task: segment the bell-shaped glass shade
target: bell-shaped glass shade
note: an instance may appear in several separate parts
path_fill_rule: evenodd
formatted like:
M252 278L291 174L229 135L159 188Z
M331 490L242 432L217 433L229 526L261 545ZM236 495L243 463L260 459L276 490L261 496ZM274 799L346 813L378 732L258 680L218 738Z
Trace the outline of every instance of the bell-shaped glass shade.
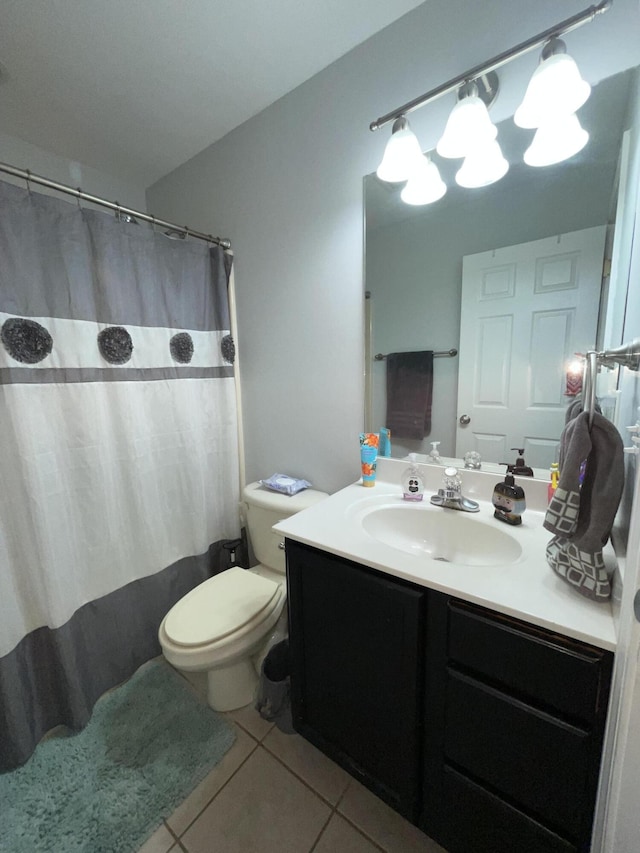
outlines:
M436 165L427 154L421 158L421 162L415 169L401 193L402 202L412 205L424 205L435 202L445 194L447 188Z
M485 103L476 95L470 95L458 101L450 114L443 134L437 144L436 150L439 155L448 158L461 158L466 156L475 146L484 144L496 138L498 130L491 120Z
M455 178L459 185L466 188L477 188L490 185L505 176L509 168L508 161L504 158L499 144L495 139L482 146L474 149L465 159Z
M524 154L524 162L531 166L546 166L561 162L571 157L577 153L587 144L589 137L588 132L582 128L576 115L571 114L546 123L537 129L531 144Z
M519 127L531 129L540 127L555 118L572 114L584 104L590 95L591 87L581 76L575 61L566 53L557 53L542 61L531 78L522 103L515 112L514 121Z
M376 172L379 179L388 182L400 182L408 180L413 171L418 167L419 162L423 156L421 148L417 138L406 122L404 127L395 131L387 143L382 160Z

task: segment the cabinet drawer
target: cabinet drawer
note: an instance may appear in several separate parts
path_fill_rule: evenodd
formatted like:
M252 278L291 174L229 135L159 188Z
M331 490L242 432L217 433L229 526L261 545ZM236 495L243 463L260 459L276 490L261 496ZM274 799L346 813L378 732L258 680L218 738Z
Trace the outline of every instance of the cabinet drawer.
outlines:
M605 709L602 705L606 701L612 657L610 653L569 640L510 618L488 613L481 608L458 601L450 601L449 608L448 658L468 672L524 700L568 718L591 724Z
M590 796L590 775L592 738L589 733L561 721L455 672L449 672L446 690L446 717L444 747L444 761L457 767L518 807L569 838L577 838L583 835L585 807Z
M443 802L447 804L446 811L448 815L437 840L453 853L516 853L577 853L577 847L451 768L445 768L442 783Z

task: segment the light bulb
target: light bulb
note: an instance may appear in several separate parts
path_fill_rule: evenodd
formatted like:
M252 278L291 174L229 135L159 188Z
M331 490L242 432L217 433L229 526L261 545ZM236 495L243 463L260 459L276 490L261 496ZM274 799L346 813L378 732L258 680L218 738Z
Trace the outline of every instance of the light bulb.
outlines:
M466 157L460 169L456 175L456 182L461 186L467 188L477 188L490 185L503 177L509 169L509 162L504 158L499 144L495 139L483 145L476 148Z
M514 117L515 124L521 127L530 129L537 128L554 118L575 113L586 101L590 95L591 87L581 76L575 61L566 53L560 52L551 55L540 63L529 82L523 101L516 111ZM563 43L558 41L559 45L564 49Z
M576 115L572 114L548 122L539 127L535 134L531 144L524 154L524 160L528 165L538 167L552 165L563 161L575 155L587 144L589 137L588 132L582 128Z
M439 155L448 158L463 158L477 145L482 145L496 138L497 134L497 128L491 121L486 105L477 95L468 95L457 102L450 114L443 134L437 144L436 150Z
M379 179L388 182L400 182L408 180L422 158L422 151L416 136L411 130L408 121L402 117L394 122L392 135L387 143L382 160L376 172Z
M412 205L423 205L435 202L444 196L447 188L436 165L430 158L428 154L422 157L401 193L402 202Z

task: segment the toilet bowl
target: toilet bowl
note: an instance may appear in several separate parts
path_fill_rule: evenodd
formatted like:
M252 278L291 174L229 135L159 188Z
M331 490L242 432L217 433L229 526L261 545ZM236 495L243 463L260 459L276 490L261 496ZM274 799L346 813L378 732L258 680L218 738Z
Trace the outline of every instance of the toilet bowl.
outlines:
M279 521L327 497L326 493L308 489L293 496L271 492L256 483L250 483L243 492L247 525L252 546L261 563L248 570L237 567L230 568L199 584L175 604L162 621L158 634L164 657L177 669L189 672L207 671L207 696L209 704L214 710L226 711L245 706L253 700L258 678L258 666L264 656L268 642L278 623L286 620L286 569L282 538L270 529Z

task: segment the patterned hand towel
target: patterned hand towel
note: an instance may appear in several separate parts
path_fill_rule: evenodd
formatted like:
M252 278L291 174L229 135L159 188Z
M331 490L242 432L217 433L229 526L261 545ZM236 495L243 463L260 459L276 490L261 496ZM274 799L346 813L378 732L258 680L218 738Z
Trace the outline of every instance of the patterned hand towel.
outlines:
M582 395L580 393L568 406L565 415L565 424L567 424L584 411ZM595 407L595 411L601 414L601 408L596 400Z
M557 488L547 510L544 522L544 527L557 535L567 537L574 534L577 527L580 504L580 471L582 463L587 459L592 449L592 442L588 424L588 415L583 413L567 423L562 433L560 441L559 466L560 474Z
M614 425L599 413L594 414L592 426L589 431L587 413L582 413L565 427L561 441L561 463L570 468L565 480L567 494L573 495L571 501L566 500L561 508L552 501L543 525L557 534L547 545L547 560L554 571L584 596L600 601L608 600L612 591L605 568L602 549L608 540L622 493L624 481L623 441ZM582 487L576 486L580 465L579 458L588 449L586 471ZM574 524L570 516L576 508L577 516ZM571 502L571 513L567 511Z

